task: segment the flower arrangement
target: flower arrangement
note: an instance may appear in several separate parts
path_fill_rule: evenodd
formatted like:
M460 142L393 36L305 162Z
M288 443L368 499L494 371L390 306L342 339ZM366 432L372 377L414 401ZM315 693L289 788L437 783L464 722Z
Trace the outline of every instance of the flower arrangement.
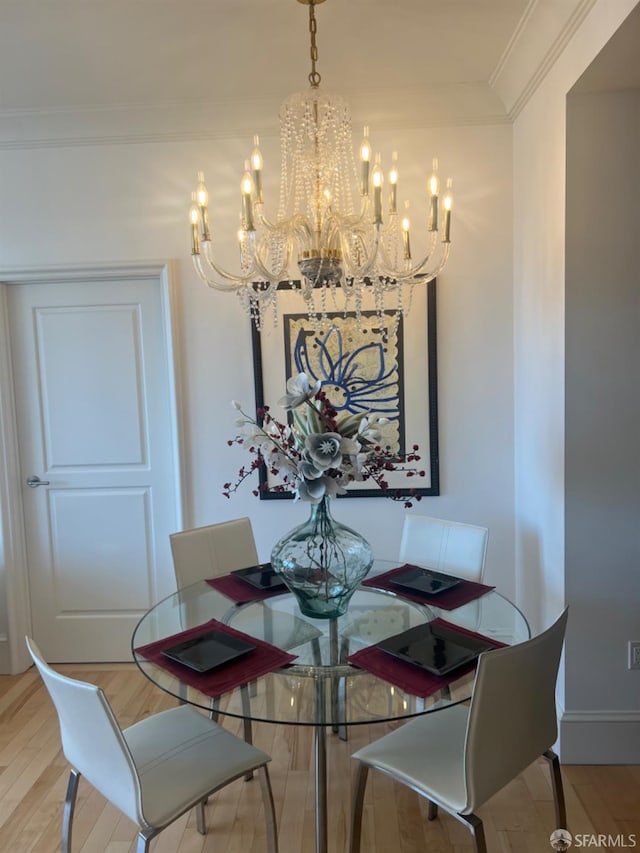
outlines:
M355 414L345 411L338 413L318 381L312 384L305 372L287 380L286 393L277 404L293 415L293 424L283 423L273 418L267 405L259 409L255 418L245 414L239 402L232 403L242 416L237 422L242 431L227 443L231 446L236 444L246 448L253 457L251 463L240 468L236 482L224 484L223 495L228 497L263 464L279 482L270 488L276 491L294 492L295 498L317 504L324 498L344 494L349 483L372 481L393 500L402 500L410 508L413 500L419 501L422 497L410 488L408 495L390 488L387 479L389 471L402 471L407 478L427 476L417 465L420 460L418 445L414 444L409 453L401 455L382 445L380 428L389 421L375 413ZM255 496L270 486L264 483L252 491Z

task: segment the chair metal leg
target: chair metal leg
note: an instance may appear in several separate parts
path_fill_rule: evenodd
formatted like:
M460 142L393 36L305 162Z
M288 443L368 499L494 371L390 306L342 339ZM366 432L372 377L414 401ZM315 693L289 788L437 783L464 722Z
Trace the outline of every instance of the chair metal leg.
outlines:
M360 763L358 767L353 794L351 820L350 843L349 849L350 853L360 853L361 845L361 833L363 809L364 798L369 768L366 764Z
M72 769L69 777L63 814L62 837L62 853L71 853L72 824L80 773L74 769Z
M220 697L212 697L210 703L209 718L214 722L218 722L219 715ZM208 797L203 800L203 805L206 805L208 802Z
M315 666L322 666L322 657L320 644L318 638L314 638L311 642L312 652L312 658Z
M263 764L258 770L259 777L262 793L267 831L267 841L268 853L278 853L278 842L276 821L274 799L267 766Z
M430 821L435 820L438 816L438 808L437 804L429 800L428 811L428 820Z
M347 679L344 677L339 679L337 687L338 695L338 714L340 719L346 720L347 686ZM349 638L342 638L339 649L338 658L340 663L344 663L349 655ZM342 724L334 728L334 732L337 732L341 741L346 742L348 739L347 729L346 725Z
M346 721L346 704L347 682L347 677L342 677L338 683L338 710L339 718ZM348 740L347 727L344 723L338 725L338 731L339 739L346 742Z
M150 848L149 846L152 839L157 832L149 830L151 831L141 831L138 835L138 841L136 849L136 853L148 853Z
M243 725L244 739L247 743L252 744L252 728L250 698L248 685L244 684L240 688L242 713L243 717ZM249 771L244 777L247 782L253 778L253 772Z
M566 809L563 785L560 765L558 757L553 750L548 750L543 754L549 765L551 776L557 828L567 829Z
M220 697L213 697L210 702L210 706L209 717L212 721L217 722L219 717Z
M200 801L195 807L196 814L196 818L197 830L199 834L204 835L206 834L206 823L204 806L206 801Z
M458 819L467 825L474 839L476 853L487 853L486 843L482 821L475 814L472 813L468 814L457 814Z

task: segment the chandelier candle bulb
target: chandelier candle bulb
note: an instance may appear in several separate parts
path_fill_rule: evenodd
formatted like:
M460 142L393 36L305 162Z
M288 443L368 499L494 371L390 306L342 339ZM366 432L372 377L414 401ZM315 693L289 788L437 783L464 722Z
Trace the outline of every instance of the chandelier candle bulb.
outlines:
M402 220L401 226L402 230L404 253L404 260L411 260L410 235L410 221L407 215Z
M240 255L240 260L242 266L244 264L245 246L247 236L247 232L243 229L243 217L241 213L239 215L239 223L237 231L237 238Z
M389 194L389 215L397 213L397 193L398 171L397 161L398 157L397 152L393 152L392 159L392 164L389 176L390 189Z
M428 230L431 232L438 230L438 207L439 185L439 180L437 175L438 165L438 161L435 157L433 160L433 171L429 179L428 188L430 195L430 206Z
M191 251L192 255L198 255L200 251L198 229L200 218L200 212L198 207L195 203L195 193L193 194L194 202L191 207L189 213L189 218L191 225L191 238L192 236Z
M453 203L453 199L451 190L452 186L452 180L450 177L447 181L447 189L443 200L444 214L444 219L442 239L442 243L450 243L450 235L451 211Z
M253 201L252 196L254 188L254 183L249 170L249 164L245 163L246 170L241 182L242 208L242 223L244 231L251 231L255 230L253 215Z
M208 217L208 192L204 183L204 176L203 172L198 172L198 184L195 195L200 212L201 228L202 239L205 243L211 240Z
M383 173L380 164L380 155L376 154L376 162L372 174L372 181L374 193L374 216L373 220L374 224L382 224L382 188L384 180Z
M364 137L360 147L361 175L360 174L361 183L361 187L360 191L362 196L368 196L369 190L369 173L371 154L371 148L369 140L369 130L368 126L364 126Z
M254 148L251 157L251 164L257 204L263 204L262 180L263 158L259 146L259 138L256 134L254 137Z

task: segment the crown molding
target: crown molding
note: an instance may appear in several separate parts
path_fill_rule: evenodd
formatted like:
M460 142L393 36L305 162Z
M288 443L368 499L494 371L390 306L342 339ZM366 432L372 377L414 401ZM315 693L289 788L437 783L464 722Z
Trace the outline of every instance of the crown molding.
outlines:
M277 137L279 130L278 114L281 100L269 99L226 99L158 104L113 105L108 107L0 111L0 150L8 150L172 142L188 142L217 139L252 138L255 133ZM399 93L393 89L343 94L351 108L354 127L361 123L382 130L418 130L432 127L503 124L511 122L499 98L486 83L478 84L440 84L421 89L406 89Z
M489 80L489 84L500 98L511 121L515 120L547 75L591 10L599 0L530 0L516 29L504 53Z

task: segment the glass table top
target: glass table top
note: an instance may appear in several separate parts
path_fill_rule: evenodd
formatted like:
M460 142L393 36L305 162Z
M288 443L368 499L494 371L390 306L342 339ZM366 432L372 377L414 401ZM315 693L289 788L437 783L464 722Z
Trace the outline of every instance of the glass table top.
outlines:
M209 711L212 698L192 688L162 667L145 659L136 649L150 643L203 624L213 618L258 639L264 640L298 657L289 666L261 677L249 685L250 702L243 705L237 689L218 698L219 714L281 724L342 726L403 719L470 699L473 682L473 672L455 679L448 689L423 700L347 662L347 656L405 630L438 618L509 645L529 638L530 630L524 615L507 599L494 590L455 610L443 610L428 604L418 604L391 592L361 586L355 593L346 614L338 619L315 619L302 615L291 592L240 606L202 580L169 596L150 609L139 622L132 637L133 658L145 676L165 692ZM377 560L367 579L395 567L397 563Z

